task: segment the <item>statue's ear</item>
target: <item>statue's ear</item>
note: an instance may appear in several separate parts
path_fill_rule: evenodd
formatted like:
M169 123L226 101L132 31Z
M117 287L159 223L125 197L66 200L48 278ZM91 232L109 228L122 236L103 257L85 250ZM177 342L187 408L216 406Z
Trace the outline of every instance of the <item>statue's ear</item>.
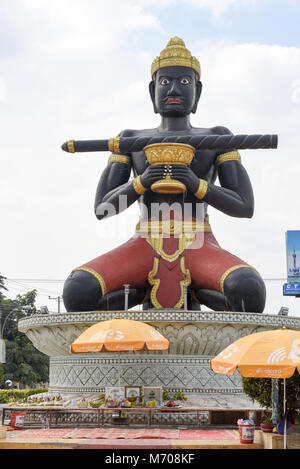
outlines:
M200 98L202 90L202 82L198 80L196 83L196 90L195 103L192 110L192 113L196 113L198 102Z
M149 91L151 99L153 104L154 111L157 115L158 111L155 104L155 82L152 80L149 84Z

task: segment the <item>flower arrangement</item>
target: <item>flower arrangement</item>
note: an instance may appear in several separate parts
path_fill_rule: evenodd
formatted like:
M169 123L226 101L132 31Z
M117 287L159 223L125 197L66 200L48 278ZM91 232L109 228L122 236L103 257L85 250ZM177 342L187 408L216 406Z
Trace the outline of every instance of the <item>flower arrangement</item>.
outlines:
M56 395L50 395L46 394L48 395L33 395L29 396L26 398L21 398L17 400L16 400L12 397L9 398L8 406L18 406L22 407L41 406L63 406L62 400L62 396L60 394Z

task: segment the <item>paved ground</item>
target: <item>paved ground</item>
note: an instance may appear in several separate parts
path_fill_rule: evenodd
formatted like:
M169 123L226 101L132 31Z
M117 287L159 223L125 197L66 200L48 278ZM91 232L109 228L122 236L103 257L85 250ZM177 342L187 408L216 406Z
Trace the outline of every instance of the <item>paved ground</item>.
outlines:
M253 444L241 444L239 438L238 433L234 430L188 430L187 433L181 431L169 433L167 429L157 433L155 438L149 436L143 439L143 431L139 429L141 437L131 438L129 432L127 437L123 434L122 438L113 438L114 434L106 435L109 437L97 437L95 430L89 434L88 430L84 435L81 431L86 429L72 429L60 429L57 431L51 429L49 430L31 430L11 431L7 432L6 439L0 440L0 449L84 449L131 450L146 449L150 450L169 449L263 449L259 443L256 436ZM82 438L72 438L72 433L76 436L76 432ZM89 438L93 433L96 438Z

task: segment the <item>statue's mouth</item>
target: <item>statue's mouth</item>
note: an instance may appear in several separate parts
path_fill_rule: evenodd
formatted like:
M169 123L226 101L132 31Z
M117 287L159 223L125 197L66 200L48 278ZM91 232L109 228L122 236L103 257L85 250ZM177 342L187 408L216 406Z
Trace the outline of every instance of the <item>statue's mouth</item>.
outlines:
M182 100L178 97L169 97L167 100L167 104L182 104Z

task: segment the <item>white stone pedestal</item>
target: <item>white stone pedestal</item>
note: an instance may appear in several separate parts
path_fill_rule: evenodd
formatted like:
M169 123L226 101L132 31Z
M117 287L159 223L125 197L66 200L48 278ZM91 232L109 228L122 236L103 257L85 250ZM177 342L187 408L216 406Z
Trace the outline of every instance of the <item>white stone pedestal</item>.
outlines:
M242 391L241 378L238 370L231 376L216 374L210 370L210 360L228 345L241 337L249 334L283 327L300 330L300 318L274 315L248 313L187 311L179 310L163 310L133 311L124 311L67 313L44 315L36 315L20 320L18 324L19 330L25 333L36 348L50 357L49 391L65 394L80 395L104 392L106 386L118 386L118 353L69 354L69 348L72 342L87 328L95 323L117 317L138 320L152 325L170 340L170 349L165 352L140 352L120 353L121 378L121 385L162 386L172 392L181 392L189 395L192 402L201 407L212 407L212 403L219 407L240 408L244 407L251 408L251 403Z

